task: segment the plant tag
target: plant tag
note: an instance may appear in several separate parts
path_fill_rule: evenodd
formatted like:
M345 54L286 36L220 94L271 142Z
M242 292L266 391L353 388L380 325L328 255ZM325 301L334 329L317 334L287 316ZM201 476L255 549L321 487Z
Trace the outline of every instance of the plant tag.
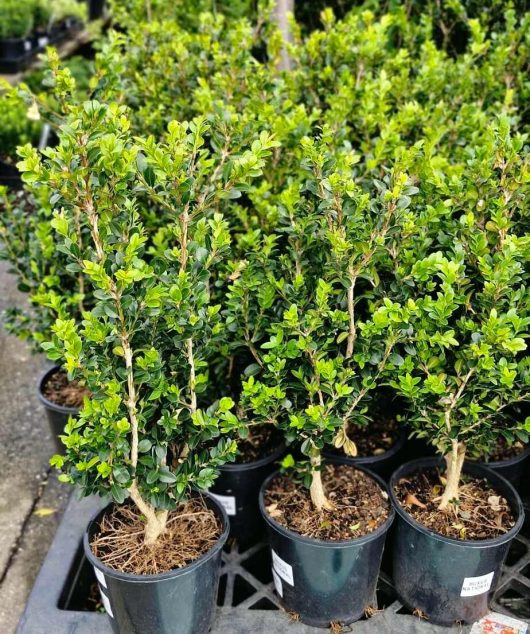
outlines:
M217 494L210 492L210 493L221 505L229 516L234 516L237 514L236 499L234 496L229 496Z
M273 571L276 571L277 575L285 581L291 585L294 586L293 570L291 565L290 565L277 555L277 553L271 548L272 553L273 567Z
M114 617L110 603L109 599L108 598L104 592L100 591L100 593L103 605L108 615L112 618L114 618Z
M273 578L275 589L278 595L283 598L283 587L281 579L273 568L272 571Z
M38 38L38 46L41 47L47 46L49 42L49 38L46 36L42 36Z
M462 586L461 597L467 597L476 596L488 592L491 587L494 575L494 571L482 576L465 578Z
M106 580L104 575L101 571L96 568L94 568L95 574L99 584L105 588L107 588L107 585Z
M25 40L24 43L24 50L27 52L31 51L32 46L30 40Z
M491 612L473 625L470 634L526 634L528 630L527 624L522 621L513 618L499 613Z

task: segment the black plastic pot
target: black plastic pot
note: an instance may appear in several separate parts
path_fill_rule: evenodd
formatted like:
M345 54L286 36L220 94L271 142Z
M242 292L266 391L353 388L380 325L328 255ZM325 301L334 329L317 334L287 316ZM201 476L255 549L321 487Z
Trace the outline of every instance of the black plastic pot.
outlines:
M464 473L482 478L486 478L493 488L509 502L517 519L513 528L504 535L490 540L457 540L434 533L413 519L400 505L394 493L394 487L399 480L415 471L442 466L442 461L437 458L422 458L403 465L393 475L390 482L390 494L397 513L397 518L392 537L393 578L398 598L411 610L420 609L432 623L449 626L455 623L472 623L483 617L488 611L488 602L494 591L500 576L501 568L511 542L523 525L524 513L521 499L511 484L497 473L475 463L464 464Z
M236 539L241 547L245 548L258 542L265 531L265 525L261 516L258 502L260 487L264 480L276 467L275 463L280 459L285 451L283 443L279 448L272 453L256 461L238 464L226 464L219 469L219 476L209 491L224 508L230 519L230 537Z
M90 547L90 540L98 528L101 517L112 509L112 504L97 513L89 525L83 539L84 551L96 574L103 604L107 612L113 631L117 634L206 634L210 627L215 607L218 587L222 549L228 537L229 527L228 519L224 510L210 495L204 494L206 505L213 510L222 521L223 531L215 546L196 560L183 568L156 575L138 575L119 572L104 565L94 555Z
M33 48L42 50L50 44L50 35L46 32L39 32L35 33L32 39L33 41Z
M22 183L21 174L15 165L5 162L0 159L0 185L4 185L17 190L22 189ZM2 65L0 62L0 69Z
M3 58L13 60L23 57L32 51L32 44L30 38L7 38L5 39L0 39L0 57Z
M59 366L54 366L43 375L39 383L38 390L38 395L39 399L45 408L48 419L49 426L56 446L56 451L61 454L65 452L65 447L61 442L60 437L64 432L64 428L70 416L75 417L79 414L79 408L74 408L61 406L54 403L45 398L43 394L43 389L48 380L52 375L60 370Z
M103 17L105 2L105 0L88 0L88 16L89 20L95 20Z
M268 515L264 502L264 493L271 481L279 472L274 472L262 485L259 499L260 509L268 528L269 543L272 553L272 569L275 586L283 607L289 612L296 613L302 622L315 627L329 627L331 622L349 624L363 616L367 607L374 605L375 592L386 536L394 518L394 511L391 507L387 521L372 533L356 539L340 541L327 541L304 537L285 528ZM355 466L375 480L384 491L388 487L381 478L364 468Z
M478 462L482 466L491 469L511 482L517 489L521 484L526 471L530 466L530 443L520 454L508 460L487 462Z
M350 457L346 455L341 451L328 448L324 449L323 453L324 457L331 459L339 459L343 463L366 468L387 480L393 472L403 461L403 457L407 442L407 435L405 431L402 431L393 446L383 453L378 455Z

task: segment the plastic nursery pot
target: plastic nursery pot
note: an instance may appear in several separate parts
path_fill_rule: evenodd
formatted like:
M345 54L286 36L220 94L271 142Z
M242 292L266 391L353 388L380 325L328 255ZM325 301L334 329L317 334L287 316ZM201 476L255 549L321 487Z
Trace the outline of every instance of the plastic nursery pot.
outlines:
M22 183L21 174L15 165L6 162L0 159L0 185L4 185L13 189L19 190L22 189Z
M392 537L393 579L397 594L402 603L412 610L420 609L432 623L447 626L457 623L472 623L483 617L488 611L488 602L494 591L501 573L501 567L513 539L522 527L524 515L521 499L511 484L499 474L476 463L464 463L464 474L487 479L490 485L509 502L516 518L515 526L501 537L485 540L459 540L443 536L431 531L411 517L400 505L394 492L394 487L399 480L416 471L441 466L443 462L438 458L422 458L403 465L393 475L390 482L390 494L397 513L397 518Z
M64 434L64 428L70 416L75 417L79 415L79 408L65 407L54 403L48 400L44 395L44 387L51 376L60 370L59 366L54 366L43 375L39 383L38 390L38 395L39 399L45 408L49 425L55 444L57 453L64 454L65 448L60 439L60 435Z
M89 20L95 20L99 18L103 17L104 11L105 0L88 0L88 16Z
M269 516L265 508L264 494L271 481L280 472L276 471L266 479L261 488L259 500L261 512L266 522L272 555L272 571L276 590L284 610L297 614L302 622L311 626L327 628L333 622L346 625L361 618L369 606L373 605L386 536L394 518L394 510L390 506L388 519L372 533L355 539L330 541L304 537L282 526ZM387 492L387 486L381 478L364 468L355 466L375 480L383 490ZM333 464L339 461L329 460Z
M509 459L500 461L484 462L477 463L487 468L491 469L511 482L517 489L521 484L526 471L530 466L530 444L518 455Z
M230 537L236 539L241 548L246 548L258 542L265 531L265 525L260 513L258 500L260 487L264 480L275 468L275 464L282 456L285 451L285 447L282 443L275 451L258 460L247 463L233 464L226 464L219 468L219 475L210 491L213 496L224 508L230 518Z
M324 457L328 459L339 459L341 463L362 467L366 468L387 480L393 472L397 466L403 462L403 457L407 441L407 435L405 431L401 431L399 436L395 443L386 451L378 455L350 457L346 455L340 450L335 450L327 448L323 451Z
M21 58L28 54L33 49L30 38L7 38L5 39L0 39L0 57L3 58L12 60Z
M113 630L117 634L206 634L210 627L216 603L221 562L222 549L228 537L229 523L224 509L209 494L203 494L207 507L212 509L221 520L223 531L216 544L207 552L187 566L157 575L138 575L120 572L104 565L92 552L89 542L99 526L100 519L113 508L111 504L101 511L92 519L84 536L83 544L86 557L93 566L100 590L101 598Z

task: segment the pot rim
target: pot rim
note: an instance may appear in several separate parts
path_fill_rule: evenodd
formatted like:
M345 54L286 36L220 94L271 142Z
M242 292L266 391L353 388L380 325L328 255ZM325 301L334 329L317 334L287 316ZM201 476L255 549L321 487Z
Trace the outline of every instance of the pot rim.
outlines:
M229 519L223 507L207 492L202 491L198 492L194 494L205 497L213 507L218 517L222 520L223 530L214 546L195 560L182 568L173 569L163 573L151 575L141 575L123 572L111 568L104 564L95 556L90 547L89 538L90 531L95 522L102 516L112 507L116 505L116 502L111 502L97 512L92 518L85 529L83 537L83 544L84 554L92 565L109 577L130 583L157 583L183 576L193 571L206 561L214 557L224 546L228 538L229 532Z
M286 444L282 441L276 450L257 460L245 463L226 463L218 468L220 472L226 471L228 472L245 471L255 469L275 461L277 459L281 456L286 449Z
M485 477L492 486L500 484L509 491L516 503L512 505L512 510L517 516L514 526L504 534L497 537L483 540L459 539L444 536L426 527L411 516L401 505L394 492L394 487L398 479L413 471L442 465L442 457L423 457L406 462L394 471L389 481L389 491L392 504L398 516L421 533L437 539L442 542L468 548L485 548L493 546L498 546L513 539L519 532L523 525L525 516L522 500L514 487L508 480L498 473L478 463L471 461L464 461L463 473L471 471L483 473L481 477Z
M364 467L350 464L345 465L353 469L361 471L377 482L381 489L388 495L389 515L385 522L375 530L370 533L359 537L346 540L326 540L303 536L281 525L268 514L265 508L264 497L264 493L272 479L276 477L280 472L280 470L276 470L266 478L260 488L259 497L259 506L261 514L267 524L284 536L301 543L323 548L345 548L353 546L360 546L376 539L387 532L393 523L395 516L395 510L390 501L388 486L381 477ZM334 464L344 464L336 462L333 460L326 460L327 463Z
M523 461L530 456L530 443L527 443L522 452L514 457L504 460L500 460L485 462L482 460L471 460L469 461L480 465L486 468L490 468L509 467L518 464Z
M44 396L43 391L44 386L51 376L61 370L61 366L54 365L43 374L38 384L37 394L40 401L49 409L74 416L78 415L80 411L80 408L70 407L55 404Z
M405 429L400 429L398 437L395 443L388 449L381 454L369 456L357 456L353 457L347 455L343 452L339 454L339 450L324 449L323 456L331 458L343 458L347 459L348 463L358 465L369 465L373 463L379 463L394 457L404 446L408 438L407 433Z

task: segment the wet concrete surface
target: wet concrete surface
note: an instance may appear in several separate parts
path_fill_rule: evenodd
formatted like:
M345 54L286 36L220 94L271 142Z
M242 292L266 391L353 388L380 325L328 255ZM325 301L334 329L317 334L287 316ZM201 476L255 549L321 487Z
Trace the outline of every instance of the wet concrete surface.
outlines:
M32 354L27 344L11 335L0 324L0 582L0 634L11 634L15 628L43 559L60 520L70 489L58 482L54 473L49 468L48 459L55 452L45 413L37 398L36 387L40 375L49 365L44 356ZM7 306L15 305L24 306L25 297L17 291L15 280L8 272L6 262L0 262L0 319Z

